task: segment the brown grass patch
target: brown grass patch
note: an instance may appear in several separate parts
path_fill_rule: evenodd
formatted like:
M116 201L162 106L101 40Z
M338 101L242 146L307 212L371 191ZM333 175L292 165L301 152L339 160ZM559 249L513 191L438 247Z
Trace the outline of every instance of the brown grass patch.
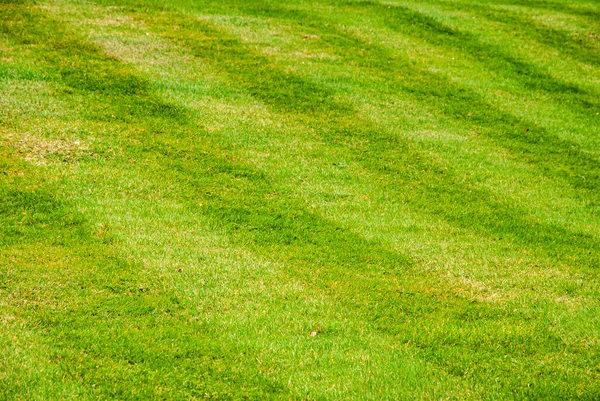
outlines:
M92 155L88 146L82 140L61 138L51 140L28 135L16 138L11 141L13 147L28 161L36 165L45 165L52 160L59 160L65 162L73 162Z

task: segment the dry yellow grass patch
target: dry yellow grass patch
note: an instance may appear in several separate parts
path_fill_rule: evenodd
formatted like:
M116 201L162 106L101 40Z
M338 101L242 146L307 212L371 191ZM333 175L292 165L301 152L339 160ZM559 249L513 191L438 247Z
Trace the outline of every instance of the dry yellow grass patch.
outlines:
M22 155L24 159L35 165L47 165L51 159L58 159L64 162L71 162L79 160L84 157L93 155L88 146L84 141L75 139L75 140L65 138L51 139L47 139L26 134L19 137L14 137L9 140L10 144Z

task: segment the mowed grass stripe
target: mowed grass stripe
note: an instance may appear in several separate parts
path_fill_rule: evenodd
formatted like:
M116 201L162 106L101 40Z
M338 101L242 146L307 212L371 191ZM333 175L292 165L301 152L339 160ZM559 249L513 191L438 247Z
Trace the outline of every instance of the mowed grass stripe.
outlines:
M397 91L413 94L423 106L430 110L445 114L462 125L490 138L513 154L539 167L541 172L555 178L563 178L576 187L592 190L598 187L600 163L596 155L569 141L562 140L535 123L498 109L472 90L457 85L447 78L414 66L408 60L392 55L388 49L369 43L338 28L334 21L324 21L318 16L305 10L291 9L275 5L254 10L255 15L263 15L289 19L302 26L312 28L321 33L322 42L330 42L326 49L348 63L355 63L367 72L377 70L370 75L380 77L390 88L390 92ZM540 90L567 107L576 107L579 117L589 121L592 128L597 121L596 113L600 111L597 92L588 94L581 89L552 77L536 69L533 64L518 60L500 50L485 46L469 34L446 26L432 18L407 8L367 2L367 9L374 8L372 19L383 15L386 26L403 34L419 38L443 49L450 47L483 61L489 68L506 75L520 83L525 90ZM596 192L585 191L586 196L595 196ZM340 54L338 49L355 49Z
M3 170L8 175L38 176L33 190L21 190L28 185L27 179L15 180L16 190L3 181L2 214L3 254L6 258L5 274L10 274L4 283L6 305L16 323L29 328L41 345L39 349L49 349L50 362L44 359L40 366L29 366L31 377L22 377L15 366L7 366L2 394L7 397L35 399L108 396L147 399L159 396L178 397L197 395L226 396L233 391L259 398L284 392L283 388L255 371L245 377L236 374L235 367L241 351L223 348L223 344L198 323L178 304L177 295L145 277L147 272L139 270L115 256L115 249L94 236L84 220L62 203L43 182L45 177L30 168L13 169L12 155L6 154ZM93 47L80 40L70 41L73 37L68 31L28 7L24 9L11 10L17 21L27 21L34 26L47 25L59 36L65 34L67 41L49 40L48 36L29 36L28 44L38 43L49 49L56 47L60 49L53 60L67 61L64 51L78 49L76 60L97 62L88 75L90 79L81 88L81 81L66 79L67 84L94 97L94 93L121 95L120 82L135 82L133 90L144 93L142 83L133 75L115 71L115 62L99 56ZM172 361L176 361L179 372L201 371L203 375L172 376ZM152 380L152 385L140 387L140 379ZM54 376L45 376L49 370ZM55 73L51 68L43 71ZM91 73L100 70L98 76Z
M285 393L282 386L266 378L256 371L249 375L236 372L240 350L229 347L217 338L180 305L176 294L151 281L136 268L113 255L114 251L94 238L86 235L82 228L56 216L63 213L64 206L53 205L51 215L47 217L44 210L35 208L44 206L40 201L21 206L28 212L35 215L39 221L29 224L38 234L62 238L61 244L46 244L28 235L21 235L19 247L4 248L3 255L10 260L9 278L2 283L11 290L4 305L13 325L28 330L37 348L48 352L36 363L37 353L28 351L29 345L19 345L15 354L26 352L33 354L20 370L13 364L6 365L1 393L9 399L25 397L29 399L67 398L120 397L146 399L161 396L172 398L209 393L226 395L231 392L240 392L256 398ZM21 208L15 207L13 195L12 211L20 212ZM173 375L173 362L177 364L177 375ZM139 387L149 379L153 385ZM22 227L22 223L14 225L17 230Z
M506 5L524 7L542 11L549 10L563 13L568 15L572 15L585 18L592 22L598 23L597 22L600 16L600 11L595 4L583 1L584 2L556 1L535 1L523 3L524 2L518 0L516 1L509 1L505 3Z
M430 78L424 87L429 93L419 93L419 98L425 97L428 101L428 107L433 101L444 105L453 104L450 116L456 119L456 114L460 114L460 123L468 123L475 131L490 134L497 144L505 145L506 139L506 132L510 132L510 140L513 145L508 148L513 154L525 156L525 161L541 164L543 173L549 173L551 177L562 176L567 176L572 185L583 186L587 189L594 189L597 185L597 178L598 162L595 157L569 142L557 138L552 134L547 133L543 127L532 129L528 132L529 127L535 127L534 123L530 121L523 121L505 113L499 117L490 105L482 101L475 94L475 99L469 95L455 98L455 93L460 93L460 87L455 91L448 91L449 95L439 94L437 88L444 88L449 83L430 74ZM595 197L595 191L584 191L585 197ZM559 164L555 157L539 156L549 151L553 156L558 155ZM300 107L307 102L298 102L298 105L286 107ZM588 167L587 171L579 165L580 161ZM305 20L317 20L312 16L306 16ZM561 165L568 164L567 168L556 169ZM385 66L381 68L390 68Z
M125 328L116 323L120 320L117 317L117 322L113 321L110 323L114 325L114 329L101 337L94 336L94 333L92 333L92 338L87 338L85 335L83 339L79 339L80 341L79 346L85 349L92 347L98 352L100 351L101 344L108 344L111 338L109 334L117 332ZM149 358L146 354L138 355L133 355L137 358L124 360L127 354L123 355L118 353L123 353L121 347L115 347L120 350L110 351L117 353L117 355L108 355L109 360L113 358L124 358L115 362L123 364L127 361L127 364L136 364L140 361L139 363L150 363L151 365L150 369L152 369L152 360L156 360L156 365L160 366L163 361L159 356L155 356L155 358ZM243 167L237 166L229 166L225 163L217 161L211 161L209 158L209 163L208 169L212 174L227 173L231 175L236 179L239 179L243 171ZM107 386L104 384L102 391L107 394L113 394L111 395L122 394L128 394L126 390L127 388L127 383L123 383L125 384L114 387ZM268 382L259 381L260 386L255 386L259 388L255 390L255 396L257 396L258 392L263 393L263 391L270 392L272 391L276 393L280 391L277 386L273 387L268 385ZM147 152L158 152L161 148L169 160L172 160L172 154L168 153L168 147L160 144L156 144L155 146L145 147ZM55 320L55 324L59 324L57 323L64 320L74 329L80 328L71 321L63 316L58 316L54 315L56 316L52 316ZM204 382L200 382L201 383L195 385L191 383L188 385L193 387L189 390L193 392L196 387L202 388L202 386L205 386L207 390L210 390L211 384ZM182 327L177 326L177 329L183 331L179 335L185 336L194 337L194 333L187 331ZM123 336L122 339L124 347L131 346L133 341L127 336ZM222 361L223 357L216 350L217 354L215 357L221 363L226 363ZM121 314L124 316L129 316L131 313L131 311L125 311L116 313ZM121 287L127 288L131 286L131 283L126 282L122 283ZM233 382L238 381L242 383L238 385L249 385L244 381L239 378L239 377ZM147 286L142 286L143 291L141 292L151 291L152 289ZM218 188L221 188L222 184L227 184L227 180L224 182L216 182ZM174 340L169 336L172 334L168 331L165 335L165 339L169 339ZM104 87L102 94L106 95L110 93L108 89ZM92 325L89 321L85 321L83 325L84 327L88 327ZM141 338L137 338L136 341L140 341L144 344L147 344L143 337ZM115 312L111 308L107 308L107 312L111 314ZM210 350L203 349L200 353L204 352L210 354ZM319 227L318 221L310 221L315 224L313 225ZM115 75L115 80L119 81L123 79ZM236 355L235 351L228 351L232 356ZM49 25L51 21L45 19L44 23ZM68 341L74 339L67 337L67 346L70 345ZM177 393L169 393L168 390L170 389L165 389L166 393L173 395ZM158 313L161 311L148 311L148 313ZM234 210L232 214L235 219L236 210ZM142 304L135 306L144 309ZM177 171L177 167L173 165L170 166L174 167L174 171ZM135 285L130 288L130 291L135 289ZM177 124L174 119L170 122ZM153 335L155 336L158 334L154 331ZM264 218L268 218L268 216L261 216ZM88 87L83 90L90 90ZM64 331L64 326L60 328ZM94 93L95 89L90 91ZM106 308L108 305L102 305ZM84 311L84 312L90 313L89 311ZM202 369L210 369L205 367ZM250 382L250 386L254 383ZM172 391L175 389L171 388L170 390ZM249 394L253 394L251 390ZM58 31L58 26L56 26L56 27ZM92 312L93 314L98 312ZM159 327L163 327L160 324ZM227 353L224 350L223 353ZM80 53L81 55L85 53ZM194 198L194 203L196 200ZM362 244L364 245L364 240ZM206 337L203 338L206 340ZM108 77L110 78L110 74ZM92 311L94 310L92 307ZM138 353L140 352L138 349ZM252 390L252 386L250 389ZM128 366L124 365L126 367Z
M29 355L20 367L7 362L1 392L6 399L93 398L99 396L147 399L160 396L179 397L208 394L221 397L236 391L258 399L286 393L282 386L266 378L255 370L248 374L237 374L235 367L241 351L229 348L193 318L179 305L177 294L147 276L147 272L121 259L113 243L59 198L45 173L15 161L14 148L2 149L2 177L7 177L1 184L0 215L2 219L3 301L7 326L16 325L31 337L29 345L15 345L15 355ZM31 8L11 5L10 11L2 10L7 25L14 22L25 25L25 38L10 30L17 43L43 47L46 68L41 68L39 77L66 84L64 93L83 92L90 101L88 115L92 120L107 120L120 109L106 109L107 96L126 101L120 105L145 121L159 113L159 120L179 121L182 116L172 114L175 109L149 98L146 83L98 52L96 48ZM74 73L64 66L67 61L88 65L95 68ZM46 25L55 36L43 35L35 28ZM189 373L182 377L172 373L172 361L177 361L178 371ZM29 350L33 345L49 353L41 356Z
M406 99L397 95L403 92L394 91L390 90L388 94L387 94L390 101L389 105L394 105L391 107L406 107ZM361 106L364 107L366 106L367 109L372 112L374 109L373 104L381 104L382 100L378 98L372 99L367 98L367 99L361 102ZM348 83L348 80L344 80L343 85L347 88L352 88L351 90L354 92L361 92L361 87L355 83L351 84ZM398 121L392 121L390 117L390 125L397 124L404 126L406 123L406 126L411 126L401 119ZM467 139L472 139L474 130L467 130L467 133L460 133ZM376 85L371 82L367 80L371 78L371 75L365 75L363 76L368 77L366 82L361 82L361 84L366 85L370 88ZM514 198L510 201L518 203L516 204L528 205L528 202L523 202L523 200L518 198ZM518 107L522 105L524 107L529 107L527 103L521 104L519 101L515 104L511 104L511 107ZM437 123L438 126L450 125L448 120L444 120ZM508 153L507 157L512 158L511 152L504 150L504 152L501 148L497 151L504 154ZM339 79L334 76L331 76L331 80L335 82L335 84L340 86ZM425 129L430 129L435 124L431 123L431 124L424 123L424 125L428 127ZM425 114L427 109L425 105L421 104L420 106L423 110L423 114ZM453 120L455 121L454 125L458 127L462 125L460 121ZM316 46L314 50L317 55L320 50L320 47ZM304 67L304 76L308 71L310 77L310 70ZM330 26L336 25L334 21L329 21L331 22L327 24ZM434 119L433 113L428 115L429 119ZM592 147L589 144L587 150L582 147L582 151L589 151L588 149ZM533 121L529 121L527 125L534 126ZM366 92L365 96L370 96L373 94L370 92ZM354 96L350 99L355 102L356 100L356 96ZM447 160L448 158L448 154L441 157ZM385 118L385 113L380 113L381 117ZM344 68L340 66L339 71L344 71ZM368 31L369 27L364 27L365 31ZM247 35L247 32L243 31L242 30L242 34ZM461 166L457 168L460 170L465 168ZM399 128L393 127L396 131L397 132ZM563 183L568 187L570 185L567 183ZM410 107L415 107L409 102ZM254 46L260 46L260 44L254 44ZM395 119L398 120L398 116L394 116ZM579 125L576 129L582 129ZM358 111L365 113L362 109ZM568 193L571 190L565 189ZM311 19L308 15L306 19ZM215 21L218 21L218 18L215 18ZM457 54L453 53L451 54L454 56ZM580 195L575 194L573 194L578 197ZM297 34L301 35L301 31ZM399 99L399 102L394 100ZM256 24L257 27L261 25ZM318 79L322 81L321 77ZM564 141L568 144L570 142ZM318 65L313 66L316 68ZM383 85L383 82L379 83ZM384 101L383 104L387 104ZM405 128L408 130L410 128ZM309 80L311 79L313 78L309 78ZM356 74L356 72L353 73ZM387 83L384 84L387 85ZM505 106L502 107L505 108ZM575 127L572 128L575 129ZM554 135L554 133L551 134ZM498 141L495 142L498 143ZM304 28L299 28L302 29ZM304 47L299 47L302 48ZM268 49L263 49L266 50ZM438 114L440 113L435 113ZM581 177L584 178L586 177Z
M239 229L238 224L237 226L238 220L234 221L234 227L237 229ZM248 212L246 211L242 211L239 213L244 214L248 214ZM256 191L249 191L249 193L254 193L258 191ZM265 228L269 228L272 226L268 226L266 227L262 227ZM250 227L251 230L255 228L256 227ZM186 174L187 177L190 174ZM256 231L260 232L262 231L258 230ZM246 188L247 186L247 185L243 187ZM171 18L170 20L172 21L173 19ZM248 220L251 220L249 217ZM202 187L201 184L200 187Z
M410 199L418 208L427 208L430 213L443 216L452 223L467 229L474 229L493 237L506 236L529 249L546 249L554 259L568 257L567 262L575 261L580 258L580 267L597 266L598 240L588 234L570 233L563 228L522 218L527 212L498 202L490 192L462 182L462 178L443 166L435 165L414 146L373 126L370 121L357 118L355 113L350 112L352 104L344 104L325 88L311 81L280 72L267 60L232 37L220 41L227 33L215 31L203 22L179 21L174 14L165 18L169 26L178 21L184 30L187 24L190 28L177 39L183 39L190 48L206 62L227 70L231 77L252 96L257 96L268 105L273 105L275 111L280 111L283 106L287 117L297 113L299 122L307 124L319 133L322 140L351 149L353 144L350 139L370 140L368 152L359 151L354 154L355 160L377 175L387 177L388 191ZM300 113L302 106L314 100L319 106L305 107L307 113ZM575 256L565 250L574 246L582 246ZM580 168L582 161L574 157L569 159L571 164ZM464 103L472 107L473 99L465 99ZM445 201L432 203L430 199L445 199ZM167 26L163 26L157 30L165 33ZM288 80L293 83L284 87L283 82ZM594 186L595 182L592 175L589 186ZM591 161L592 168L597 169L597 163ZM405 165L415 166L410 170L405 169ZM311 98L311 93L316 93L316 99ZM572 154L570 144L567 152ZM253 80L257 75L261 81ZM488 105L481 105L482 110ZM259 66L269 66L263 69Z
M475 6L467 10L477 15L494 22L498 22L508 27L513 27L517 26L535 40L554 49L561 54L572 59L591 66L597 66L600 49L598 42L590 32L586 32L584 36L570 34L560 29L552 28L535 21L530 17L521 12L504 8ZM592 27L597 30L600 29L598 13L591 10L579 13L579 17L586 17ZM569 11L567 6L561 12Z
M277 193L279 189L262 173L256 172L243 163L232 163L219 154L219 143L210 142L210 136L206 134L208 147L213 149L204 156L181 161L176 160L183 154L190 153L193 148L183 148L184 142L177 144L172 142L174 137L184 139L196 133L189 118L180 123L179 116L189 116L191 112L179 109L172 117L158 118L155 127L165 127L171 124L174 132L167 130L163 132L163 143L148 144L146 137L140 136L142 150L161 158L156 170L166 177L173 173L174 182L189 182L190 188L189 195L193 201L212 184L216 190L205 195L209 215L223 226L235 242L248 246L255 252L262 253L286 263L294 268L290 275L297 276L300 272L310 277L315 274L328 279L333 272L307 271L303 266L318 266L317 256L335 256L337 260L327 266L342 266L351 278L363 279L349 268L356 264L369 271L383 263L392 263L392 267L399 256L376 244L372 245L361 238L350 234L348 239L342 237L349 232L301 208L291 207L287 200L264 198L266 194ZM465 374L465 368L471 365L472 360L458 360L456 353L456 342L463 339L464 333L453 333L457 336L448 340L448 354L430 349L439 343L440 338L430 329L430 339L424 339L420 333L415 334L422 344L432 344L424 354L459 377ZM463 320L483 319L474 326L483 325L500 317L503 312L476 305L463 314L463 300L443 297L440 304L455 310L458 315L455 323L464 326ZM356 295L367 297L367 301L373 301L364 290L369 288L370 282L361 280L356 285L357 289L349 286L347 296ZM393 305L389 310L388 322L381 324L384 330L397 329L394 319L400 311L398 305ZM99 92L99 104L115 95L110 88L97 91L82 86L76 89L90 93ZM364 255L355 255L363 246L375 254L374 263L364 259ZM548 394L558 394L549 379L535 390L541 392L545 388ZM340 107L330 107L337 118L342 119L348 111L343 103ZM415 314L413 308L420 304L403 301L403 297L392 297L403 306L410 305L409 313ZM368 312L386 312L387 293L374 300L383 302L382 307ZM515 347L516 355L520 344L510 334L505 344ZM475 377L487 377L486 369L496 369L486 365ZM150 104L162 104L153 94L148 94ZM316 114L327 113L327 103L324 108L316 108ZM373 283L380 284L385 282L378 273ZM545 344L560 344L559 340L550 338ZM301 122L312 122L311 117L301 116ZM296 88L301 88L306 84L295 79ZM230 188L229 193L223 194L218 188ZM140 149L128 153L126 157L137 155ZM292 102L296 95L283 93ZM336 135L333 142L344 145ZM522 389L516 381L517 395ZM347 247L351 252L346 252L338 247ZM331 249L325 249L331 243L336 246ZM420 305L432 298L421 299ZM354 308L360 307L359 301L356 305L348 304ZM366 313L370 319L379 317ZM522 323L520 319L515 319L515 325ZM325 100L331 95L326 91ZM310 253L317 248L317 255ZM299 97L299 101L305 101L305 97ZM422 293L418 287L416 296ZM243 53L244 57L256 60ZM441 308L436 303L432 308ZM490 338L491 349L494 338ZM441 330L440 335L448 335ZM102 115L101 120L109 117Z

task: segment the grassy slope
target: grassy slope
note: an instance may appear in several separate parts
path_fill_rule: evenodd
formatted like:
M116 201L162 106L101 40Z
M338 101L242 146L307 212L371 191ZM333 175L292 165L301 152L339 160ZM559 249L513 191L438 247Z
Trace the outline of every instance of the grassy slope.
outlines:
M89 1L0 1L0 306L0 394L7 399L117 398L122 399L474 399L557 398L597 399L600 395L600 210L600 8L592 2L366 2L356 1L288 2L156 1Z

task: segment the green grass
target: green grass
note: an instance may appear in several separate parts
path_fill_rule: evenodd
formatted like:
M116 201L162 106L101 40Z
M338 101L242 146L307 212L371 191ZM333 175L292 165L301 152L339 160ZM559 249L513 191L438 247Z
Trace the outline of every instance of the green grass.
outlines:
M310 1L2 0L0 8L0 400L91 399L231 399L362 400L599 399L600 386L600 7L595 1Z

